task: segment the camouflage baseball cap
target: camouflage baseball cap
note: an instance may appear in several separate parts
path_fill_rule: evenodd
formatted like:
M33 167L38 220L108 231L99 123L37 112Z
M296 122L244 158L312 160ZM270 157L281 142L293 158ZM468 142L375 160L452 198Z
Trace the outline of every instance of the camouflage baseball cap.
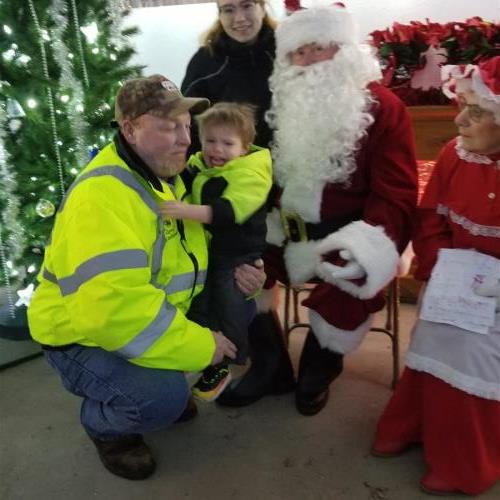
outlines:
M156 74L151 76L132 79L126 81L119 91L115 101L115 120L119 123L125 119L134 119L151 111L157 116L173 117L187 111L198 113L203 111L209 107L210 103L206 98L189 98L183 97L181 93L174 83L161 75Z

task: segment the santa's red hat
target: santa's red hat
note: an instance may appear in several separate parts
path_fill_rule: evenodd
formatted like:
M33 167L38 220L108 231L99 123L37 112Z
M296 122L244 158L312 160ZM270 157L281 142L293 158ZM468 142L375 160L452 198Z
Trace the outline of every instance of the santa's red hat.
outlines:
M285 61L288 54L293 51L307 44L314 43L325 45L332 43L341 45L346 44L355 44L359 43L357 29L350 14L340 3L327 6L320 6L296 11L281 21L276 30L276 56L278 60Z
M500 107L500 55L479 63L479 65L447 65L442 68L443 92L447 97L454 99L457 94L457 83L461 80L470 80L470 87L483 102Z

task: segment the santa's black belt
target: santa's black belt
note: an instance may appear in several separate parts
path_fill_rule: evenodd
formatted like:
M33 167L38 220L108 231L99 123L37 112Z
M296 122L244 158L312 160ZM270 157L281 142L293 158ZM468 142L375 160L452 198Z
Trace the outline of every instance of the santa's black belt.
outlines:
M283 228L288 241L296 242L322 239L351 222L362 218L362 211L355 212L329 218L318 223L311 223L305 222L299 214L291 212L282 211L280 213Z

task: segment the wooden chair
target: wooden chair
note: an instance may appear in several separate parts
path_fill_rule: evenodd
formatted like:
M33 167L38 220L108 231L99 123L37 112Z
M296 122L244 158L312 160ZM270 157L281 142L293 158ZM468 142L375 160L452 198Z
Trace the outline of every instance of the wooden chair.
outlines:
M379 332L388 336L391 340L392 352L392 379L391 386L393 390L399 377L400 363L399 332L399 278L397 277L386 287L386 293L385 322L383 327L372 327L370 331ZM283 326L285 341L288 347L289 337L292 331L298 328L308 328L311 326L306 322L300 322L299 313L299 295L304 292L309 292L314 288L313 284L307 284L298 287L287 285L283 285L285 292L283 322Z

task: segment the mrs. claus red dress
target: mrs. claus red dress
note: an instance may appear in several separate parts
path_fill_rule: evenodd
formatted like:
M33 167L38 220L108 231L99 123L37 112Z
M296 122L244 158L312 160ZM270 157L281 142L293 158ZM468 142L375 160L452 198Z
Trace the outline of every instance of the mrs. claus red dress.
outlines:
M473 495L483 492L500 479L500 313L497 320L487 335L468 332L454 326L418 320L414 329L403 375L379 422L375 442L420 443L430 472L452 488ZM414 247L418 262L417 278L425 280L429 278L440 248L473 249L500 259L500 154L489 156L473 154L460 147L459 140L453 140L444 149L439 157L420 206Z

